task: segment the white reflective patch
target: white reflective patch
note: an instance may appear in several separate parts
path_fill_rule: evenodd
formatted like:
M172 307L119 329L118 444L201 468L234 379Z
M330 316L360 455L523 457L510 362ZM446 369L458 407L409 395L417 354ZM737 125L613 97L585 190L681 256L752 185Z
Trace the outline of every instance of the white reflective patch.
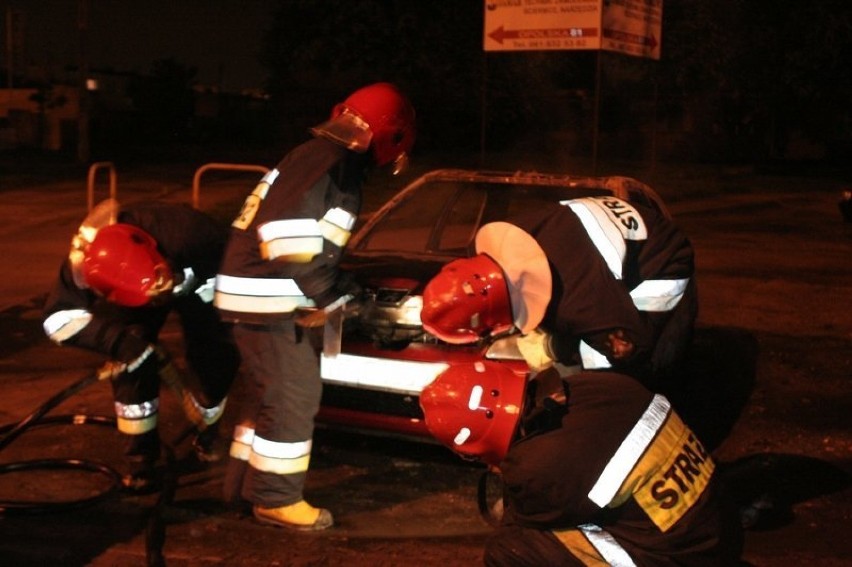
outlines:
M470 395L468 402L468 408L471 410L477 410L480 406L483 392L483 388L479 385L476 385L472 387Z
M137 404L125 404L118 402L114 403L115 412L118 417L129 419L139 419L151 416L158 412L159 402L159 398L155 398L151 400Z
M450 366L445 363L432 363L375 358L345 354L329 357L323 354L321 358L321 371L322 379L327 382L346 385L351 387L393 392L395 393L419 395L425 386L432 382L438 375Z
M289 296L304 297L303 293L294 280L286 278L256 278L231 276L220 274L216 276L216 290L223 293L235 295L260 296L278 297L283 296Z
M262 456L278 459L294 459L302 457L310 453L312 444L311 440L290 443L270 441L255 435L252 444L252 451Z
M72 337L85 328L92 319L92 314L84 309L74 309L55 312L47 317L43 323L43 327L48 337L56 343L60 343Z
M204 303L208 303L212 302L215 294L215 278L208 278L206 282L198 287L194 292Z
M218 309L240 313L290 313L299 308L315 307L315 302L303 296L268 297L264 296L256 297L252 296L230 295L217 292L214 298L214 304Z
M636 567L635 563L627 552L610 533L593 524L584 524L577 527L579 529L607 563L610 567Z
M268 185L272 185L280 174L280 171L276 168L274 168L268 172L262 177L262 181L266 182ZM261 196L261 198L265 198L268 186Z
M465 428L460 429L456 436L454 437L453 442L456 445L463 445L471 435L471 432L469 428L463 427Z
M250 446L254 440L255 432L254 428L244 425L236 425L234 429L233 440Z
M606 506L613 499L621 485L633 469L664 423L670 409L670 404L664 396L656 394L642 416L622 442L619 448L610 460L588 495L589 499L602 508Z
M622 279L623 262L626 252L626 246L621 232L615 229L606 217L600 219L595 213L599 211L597 207L591 207L581 200L565 202L578 217L587 233L613 275L618 279Z
M315 219L306 218L304 219L294 219L280 220L268 222L258 227L258 232L261 242L267 242L282 238L296 238L321 236L318 223Z
M322 219L331 223L347 231L351 231L351 230L355 223L356 217L344 209L339 207L335 207L328 210Z
M688 284L689 278L673 280L646 280L629 292L634 304L640 311L653 312L664 312L673 310L682 298Z
M222 400L218 405L208 408L203 407L191 393L187 392L187 395L192 405L195 409L205 425L211 425L220 419L224 411L227 401L227 397L223 398Z
M181 283L173 287L172 292L175 295L179 295L183 293L190 287L194 285L196 278L194 272L191 267L183 268L183 273L184 277Z
M320 230L324 239L332 243L342 249L348 242L352 233L324 219L319 221Z
M585 342L581 340L579 346L579 351L581 358L582 365L584 369L595 369L610 368L611 364L605 355L596 350Z

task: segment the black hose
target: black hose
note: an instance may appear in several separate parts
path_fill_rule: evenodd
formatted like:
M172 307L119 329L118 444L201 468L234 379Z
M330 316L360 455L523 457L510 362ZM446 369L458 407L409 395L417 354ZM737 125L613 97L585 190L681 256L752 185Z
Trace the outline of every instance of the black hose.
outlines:
M111 495L121 487L121 476L116 470L102 463L79 459L41 459L0 465L0 474L37 469L55 469L78 470L104 475L109 481L107 488L93 496L76 500L56 502L8 500L0 500L0 518L13 515L37 514L61 511L88 506L101 501ZM62 402L86 387L99 381L102 376L100 372L95 372L72 384L59 392L17 423L0 427L0 452L7 447L24 432L33 427L60 424L82 425L89 424L115 426L115 418L103 416L70 415L52 416L44 419L45 414Z
M495 510L494 505L489 504L488 484L490 478L495 478L500 482L500 477L494 473L488 468L481 474L477 488L477 501L480 514L486 523L495 528L500 526L502 517L502 510L500 510L499 515L495 515Z

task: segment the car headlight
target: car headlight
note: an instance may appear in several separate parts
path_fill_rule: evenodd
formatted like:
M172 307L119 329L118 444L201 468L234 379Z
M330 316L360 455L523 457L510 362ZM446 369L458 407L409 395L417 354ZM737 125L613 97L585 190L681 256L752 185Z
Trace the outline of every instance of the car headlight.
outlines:
M422 296L408 296L397 309L396 314L396 323L401 325L422 327L422 323L420 318L420 314L423 304Z

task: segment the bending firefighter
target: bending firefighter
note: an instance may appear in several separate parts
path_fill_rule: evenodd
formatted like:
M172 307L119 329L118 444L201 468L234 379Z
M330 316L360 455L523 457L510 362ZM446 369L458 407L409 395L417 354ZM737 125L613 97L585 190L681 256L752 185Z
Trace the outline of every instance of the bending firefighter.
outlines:
M129 471L123 482L128 489L143 492L157 488L156 464L160 455L160 437L158 431L160 376L177 389L185 412L198 431L193 444L198 458L205 461L218 459L213 447L218 421L224 409L227 394L239 365L238 353L212 304L213 279L220 261L227 234L226 228L202 213L187 206L163 204L143 204L120 208L113 199L98 205L80 227L72 241L71 252L61 266L59 276L44 308L44 332L58 344L79 347L106 355L115 361L116 376L112 382L118 429L124 441ZM158 336L170 313L177 312L182 327L186 361L190 370L195 373L202 392L194 395L177 380L174 367L166 363L164 352L158 345Z
M722 501L714 460L662 395L652 393L631 377L609 371L583 372L562 379L554 367L527 381L500 363L487 361L450 367L423 390L420 400L427 427L436 438L462 456L483 461L502 476L503 516L499 527L486 543L484 562L488 566L595 565L640 566L725 566L737 564L741 542L738 515Z
M451 262L424 288L422 318L426 330L449 343L465 343L519 331L518 348L533 371L543 370L557 362L587 370L611 370L633 376L655 391L671 384L690 342L697 310L692 245L670 220L656 209L613 197L585 197L557 203L506 221L484 224L475 236L476 256Z
M216 304L225 320L235 323L233 333L241 353L247 385L247 399L234 434L225 483L225 499L230 502L247 501L253 506L253 514L260 522L301 530L322 530L334 524L330 511L309 505L302 497L309 464L315 418L321 399L320 361L304 328L321 325L328 313L342 306L359 291L338 274L338 263L361 207L361 189L367 170L374 165L394 164L397 169L403 166L415 139L414 109L395 86L379 82L357 90L333 109L330 120L312 129L313 138L289 152L248 197L237 219L233 222L230 240L216 283Z

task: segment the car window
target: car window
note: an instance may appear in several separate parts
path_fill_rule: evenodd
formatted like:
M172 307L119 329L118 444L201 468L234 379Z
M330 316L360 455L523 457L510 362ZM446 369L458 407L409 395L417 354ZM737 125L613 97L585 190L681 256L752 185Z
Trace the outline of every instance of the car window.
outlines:
M476 231L484 223L510 219L514 216L569 198L591 194L608 194L606 190L546 185L452 181L443 180L424 183L405 200L398 203L380 219L358 245L361 251L431 254L462 256L471 253Z
M452 202L448 204L446 214L437 232L437 245L431 250L446 253L458 252L459 255L473 243L476 231L480 224L487 199L486 191L481 185L467 184L460 187Z
M359 250L375 251L424 252L429 249L429 245L433 240L433 234L440 220L445 214L447 204L453 202L458 188L457 184L443 183L428 183L423 185L406 200L400 203L375 225L359 246Z

